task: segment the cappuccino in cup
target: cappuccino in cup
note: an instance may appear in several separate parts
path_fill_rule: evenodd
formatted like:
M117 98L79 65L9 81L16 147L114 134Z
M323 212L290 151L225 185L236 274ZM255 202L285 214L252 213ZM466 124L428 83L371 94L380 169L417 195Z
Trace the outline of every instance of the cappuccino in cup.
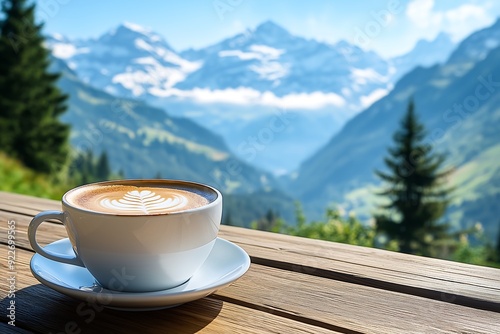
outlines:
M39 254L52 260L87 268L90 272L103 287L114 290L139 292L163 290L177 286L187 281L205 261L215 243L220 225L222 212L222 196L219 191L209 186L193 182L170 180L123 180L95 183L75 188L67 192L62 199L62 211L45 211L34 217L28 229L28 235L33 249ZM64 223L75 254L56 254L44 250L36 241L36 231L39 225L49 219L57 219Z
M165 214L179 212L204 206L213 201L215 194L211 192L203 191L202 189L188 188L181 185L162 185L153 183L148 185L144 184L139 186L129 185L91 185L69 192L65 199L72 205L79 208L96 212L120 215L138 215Z

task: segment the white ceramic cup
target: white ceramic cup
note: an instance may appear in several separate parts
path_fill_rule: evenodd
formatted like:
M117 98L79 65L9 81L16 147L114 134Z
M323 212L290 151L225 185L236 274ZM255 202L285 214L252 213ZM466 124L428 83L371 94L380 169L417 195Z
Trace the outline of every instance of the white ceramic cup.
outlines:
M138 292L155 291L172 288L186 282L206 260L216 240L220 226L222 211L222 194L212 187L192 182L171 180L122 180L97 183L74 188L62 196L62 211L44 211L35 216L29 226L28 235L32 248L40 255L53 260L73 265L86 267L100 285L111 290ZM172 186L182 186L183 189L207 192L212 194L211 200L204 206L173 213L161 213L138 215L113 214L88 210L69 203L67 199L70 193L95 185ZM65 226L75 254L56 254L45 250L36 242L36 232L39 225L50 218L61 221Z

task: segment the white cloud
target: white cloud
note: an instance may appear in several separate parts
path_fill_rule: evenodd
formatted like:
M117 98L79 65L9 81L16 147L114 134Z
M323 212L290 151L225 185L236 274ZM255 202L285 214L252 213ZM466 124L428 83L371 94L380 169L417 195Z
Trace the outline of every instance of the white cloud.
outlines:
M76 47L72 44L68 43L56 43L52 45L52 52L55 57L62 59L66 59L70 58L75 55L77 51Z
M264 92L260 92L251 88L240 87L235 89L214 90L202 88L197 88L187 91L173 88L164 90L157 88L151 88L148 90L150 94L160 97L175 97L183 99L190 99L202 104L219 103L242 105L267 106L294 110L311 110L320 109L330 105L339 107L344 106L346 102L343 97L334 93L330 93L316 92L308 93L290 94L280 97L269 91Z
M492 24L494 22L495 18L488 13L486 8L470 4L465 4L456 8L455 8L444 13L446 24L444 28L452 37L455 40L459 40L470 34L471 32Z
M478 19L483 18L485 14L485 10L484 8L469 4L465 4L461 6L454 9L450 10L445 14L448 19L452 21L461 21L466 20L470 18L474 18Z
M89 49L87 48L78 48L74 45L70 43L66 43L63 42L59 43L54 43L49 47L52 49L52 53L55 57L68 60L72 57L78 54L89 53Z
M340 96L334 93L329 93L317 92L309 93L291 94L280 97L275 96L272 92L264 92L262 100L264 105L273 106L288 109L319 109L329 105L333 105L339 107L343 106L345 104L345 100Z
M406 14L411 21L419 28L424 28L435 27L440 25L442 21L442 13L433 12L434 0L414 0L407 5Z
M373 69L369 68L362 69L356 68L351 68L351 73L350 78L355 81L356 84L362 85L366 84L368 82L388 82L390 77L386 77L380 74Z
M462 39L473 32L481 28L491 25L496 18L488 12L488 5L463 4L449 9L439 11L435 9L435 0L413 0L408 5L406 9L406 15L415 26L421 32L422 38L433 38L441 31L447 32L451 36L453 40L457 41Z

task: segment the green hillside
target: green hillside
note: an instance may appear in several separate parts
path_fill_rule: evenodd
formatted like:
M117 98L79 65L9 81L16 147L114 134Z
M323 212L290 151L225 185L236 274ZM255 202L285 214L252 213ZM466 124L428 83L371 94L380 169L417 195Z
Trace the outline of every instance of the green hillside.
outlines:
M276 210L286 220L293 221L293 200L279 191L278 183L272 175L258 170L235 157L229 150L221 137L185 118L172 117L162 109L154 108L138 100L118 98L84 84L76 76L62 61L54 58L54 70L64 73L59 83L63 91L69 95L68 110L61 119L71 125L71 143L75 151L93 151L95 157L103 151L107 152L112 171L116 173L120 171L128 178L154 178L158 177L196 181L215 186L223 192L225 200L224 211L225 220L229 213L232 225L249 226L252 221L260 218L270 209Z
M70 187L64 184L52 180L45 175L39 174L24 166L16 160L11 158L0 152L0 191L3 191L24 194L53 199L60 200L62 196Z
M348 209L355 209L357 213L368 217L373 211L378 198L373 194L380 183L373 173L375 169L383 169L383 159L391 142L391 137L394 132L410 98L414 99L418 115L427 128L429 144L437 151L448 154L447 163L455 169L449 182L457 188L448 214L454 225L469 226L479 221L485 226L486 234L493 236L497 233L500 216L500 104L500 62L500 47L489 52L487 57L475 63L470 61L416 69L405 76L399 81L391 93L348 122L342 130L324 147L301 166L297 177L293 182L293 189L298 189L300 198L304 201L309 212L316 212L331 202L341 203Z

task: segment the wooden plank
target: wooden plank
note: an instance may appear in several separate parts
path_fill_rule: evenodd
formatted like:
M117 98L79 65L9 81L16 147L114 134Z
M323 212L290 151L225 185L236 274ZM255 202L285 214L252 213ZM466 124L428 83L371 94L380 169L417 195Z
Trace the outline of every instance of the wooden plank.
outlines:
M403 254L376 249L289 236L227 226L221 226L220 236L240 245L250 254L253 262L273 267L312 274L323 277L405 293L428 298L493 310L500 310L500 269L490 268ZM56 208L60 206L59 202L16 194L0 193L0 203L28 203L28 206ZM64 230L55 229L48 234L57 237L53 241L65 236ZM29 220L18 216L22 230ZM8 215L0 212L0 219L7 219ZM18 211L28 213L30 209L19 208Z
M253 264L245 275L230 286L221 290L208 299L213 303L217 300L226 304L229 311L233 312L226 321L234 320L239 325L239 312L249 313L258 312L263 322L266 314L281 318L285 322L302 323L315 328L334 330L343 333L497 333L497 328L500 321L500 314L445 303L332 280ZM18 266L21 270L21 286L32 286L37 282L26 272L32 253L20 249L17 256ZM27 289L34 295L46 294L48 298L53 298L61 303L67 304L69 299L49 290L42 292L38 289ZM200 302L190 303L195 308L181 309L182 315L192 317L191 312L197 314L201 312L198 308L207 307ZM31 303L31 295L18 297L17 300L25 299ZM6 246L0 246L0 251L6 254ZM49 328L61 328L62 324L58 323ZM79 303L75 302L73 314ZM50 305L50 302L43 301L43 305ZM26 307L20 304L19 308ZM0 275L0 279L6 279Z
M58 201L30 196L12 193L4 192L0 191L0 210L9 211L28 214L33 216L39 212L47 210L61 210L61 205L60 201Z
M323 328L282 317L278 315L219 300L209 297L174 308L155 311L134 312L113 310L106 308L94 301L81 301L68 297L38 283L29 271L29 261L33 253L20 249L16 249L17 260L16 291L16 324L30 330L45 333L50 332L54 333L80 331L80 333L155 333L159 332L190 333L198 332L203 333L333 333ZM6 246L1 244L2 260L0 279L5 283L8 273L5 263ZM8 291L3 283L0 287L0 309L4 310L10 298L6 298ZM7 321L6 314L2 311L0 319L3 323Z
M36 206L31 208L36 208L40 205L54 205L54 203L59 203L59 200L55 200L44 198L27 195L10 192L0 191L0 203L5 202L13 202L17 203L22 207L24 203L34 204Z
M257 309L266 310L285 317L311 323L314 321L357 332L370 333L499 333L500 314L409 295L358 285L252 264L251 270L244 276L229 287L216 293L216 298L237 303L243 301L248 305L256 305Z
M489 268L402 254L374 249L288 236L227 226L223 226L219 235L242 246L251 256L254 263L343 281L395 291L438 300L490 310L500 311L500 270ZM19 238L18 243L20 247L31 248L27 240L26 232L31 216L0 212L0 232L7 229L6 220L15 219ZM38 240L44 244L66 237L65 229L60 224L41 224ZM6 233L0 233L0 241L6 241Z
M471 305L500 312L500 269L491 268L404 254L377 249L296 237L253 230L225 226L221 229L220 236L238 244L252 256L252 262L278 268L306 273L347 282L370 286L463 305Z
M17 205L13 205L13 203L0 203L0 211L7 213L10 213L32 217L39 213L40 212L50 210L54 210L49 208L42 210L31 209L25 208L21 208ZM59 211L61 210L60 206L59 208L53 209Z

